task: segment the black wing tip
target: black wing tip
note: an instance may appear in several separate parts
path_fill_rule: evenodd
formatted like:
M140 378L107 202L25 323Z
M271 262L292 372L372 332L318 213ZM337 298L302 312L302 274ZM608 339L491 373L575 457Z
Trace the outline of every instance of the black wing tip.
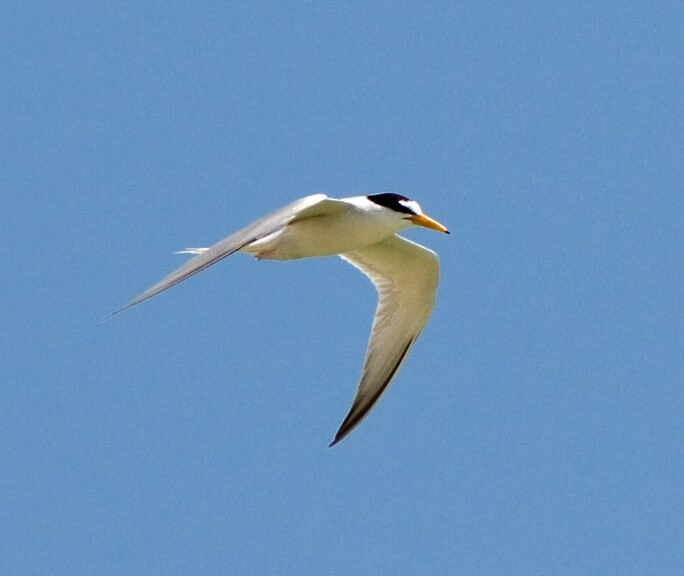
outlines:
M355 412L356 404L354 404L338 429L332 441L330 442L329 447L333 447L347 437L356 427L368 412L367 410L359 414Z
M106 316L102 318L101 319L102 324L103 323L107 322L113 318L115 316L127 309L126 307L122 307L122 308L117 309L112 312Z
M409 339L400 355L396 363L388 375L385 381L375 394L360 412L356 410L360 404L356 398L352 406L337 432L329 447L333 447L353 431L370 412L386 389L394 377L399 367L403 361L416 338Z
M332 441L329 443L328 447L331 448L338 444L341 441L346 437L350 430L344 431L343 432L341 428L336 434Z
M366 414L367 410L360 413L355 413L357 405L354 402L349 412L340 426L328 447L332 447L340 442L351 433L353 429L357 426Z
M123 312L135 306L141 302L134 300L115 310L101 320L102 322L106 322L110 320L114 317Z

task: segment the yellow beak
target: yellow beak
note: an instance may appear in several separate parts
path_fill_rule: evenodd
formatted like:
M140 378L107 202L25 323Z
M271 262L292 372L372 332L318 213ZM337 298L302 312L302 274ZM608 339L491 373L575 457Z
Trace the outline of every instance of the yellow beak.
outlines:
M423 214L409 217L408 220L417 225L421 226L442 232L448 234L450 234L449 230L444 226L438 222L427 216Z

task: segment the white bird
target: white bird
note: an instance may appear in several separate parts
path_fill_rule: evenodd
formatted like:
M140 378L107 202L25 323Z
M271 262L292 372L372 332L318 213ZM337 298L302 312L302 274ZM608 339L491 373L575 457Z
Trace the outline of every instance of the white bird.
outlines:
M417 225L449 234L444 226L423 213L418 203L398 194L383 193L374 195L335 199L322 194L311 195L296 201L260 219L208 248L189 248L180 252L196 255L169 275L111 314L115 315L152 297L192 276L236 252L248 253L258 259L287 260L323 256L338 255L369 277L378 292L379 299L373 323L360 383L350 409L329 446L335 445L352 431L376 404L388 386L427 322L434 305L439 275L438 257L433 251L397 235L399 231Z

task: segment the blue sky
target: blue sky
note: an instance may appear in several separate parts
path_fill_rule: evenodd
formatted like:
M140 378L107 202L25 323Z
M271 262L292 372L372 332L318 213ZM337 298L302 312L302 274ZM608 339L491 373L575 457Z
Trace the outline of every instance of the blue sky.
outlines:
M0 452L0 571L4 574L556 574L681 574L684 570L683 288L684 12L681 3L453 3L9 2L0 9L2 249ZM439 252L443 269L435 313L389 392L369 418L337 447L327 447L356 389L375 301L372 285L337 258L284 263L259 262L239 254L153 300L104 324L100 319L166 274L182 260L173 250L213 242L267 212L303 195L324 192L337 197L386 191L408 195L451 229L451 237L420 229L405 234Z

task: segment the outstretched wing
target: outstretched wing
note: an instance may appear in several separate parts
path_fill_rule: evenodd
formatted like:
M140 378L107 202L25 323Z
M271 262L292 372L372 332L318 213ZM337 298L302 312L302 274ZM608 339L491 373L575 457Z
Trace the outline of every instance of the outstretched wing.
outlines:
M293 221L337 211L346 207L346 203L334 199L330 199L324 194L317 194L302 198L260 219L220 241L207 249L195 250L197 255L160 281L111 314L110 317L134 306L158 294L200 272L253 242L276 232Z
M338 443L363 419L376 404L385 391L425 325L433 309L439 277L439 262L435 253L417 244L398 236L393 236L368 248L340 255L371 279L377 290L379 298L360 383L351 407L330 445Z

